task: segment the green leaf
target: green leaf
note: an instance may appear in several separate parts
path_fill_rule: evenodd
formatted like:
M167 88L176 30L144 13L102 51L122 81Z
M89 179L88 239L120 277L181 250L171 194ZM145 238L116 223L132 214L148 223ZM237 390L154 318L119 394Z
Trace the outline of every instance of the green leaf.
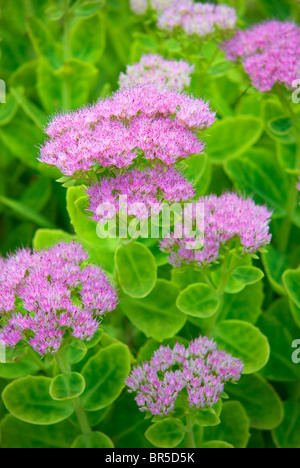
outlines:
M145 414L140 411L132 395L125 391L122 396L115 402L111 409L107 418L101 422L100 430L109 435L109 437L113 438L116 448L128 449L132 449L132 447L139 448L144 448L142 449L153 447L147 440L144 435L150 424L150 420L145 418Z
M121 302L121 307L125 314L133 324L147 336L155 339L161 341L168 338L172 338L175 334L179 332L186 322L186 317L176 306L176 302L179 290L171 283L159 278L153 291L144 299L133 299L128 296L124 296Z
M237 385L229 384L226 386L226 390L232 399L239 400L245 409L250 420L250 425L252 428L264 430L271 430L277 427L281 422L283 418L283 405L278 395L274 389L264 378L257 374L255 375L243 376Z
M225 294L222 301L219 316L223 320L227 320L232 319L241 320L255 324L262 311L262 307L264 298L263 289L263 284L260 282L249 286L238 293L232 294Z
M23 95L25 94L21 88L16 88L10 87L10 91L13 95L18 103L22 108L27 116L34 122L36 126L42 130L46 124L48 120L48 116L39 108Z
M73 449L85 449L106 448L114 448L114 445L110 438L104 434L100 432L94 432L89 435L81 435L76 438L72 446Z
M2 398L6 407L11 414L18 419L25 422L38 425L47 425L56 424L68 418L73 412L73 407L71 402L60 402L52 399L49 392L52 379L44 377L33 377L29 376L15 381L9 384L2 393Z
M289 400L284 403L284 411L285 415L281 425L276 429L272 432L273 438L275 443L278 448L300 448L300 403L296 401Z
M246 412L242 405L239 402L233 401L224 403L221 415L221 422L218 426L205 428L203 439L200 443L201 446L205 441L209 442L213 440L216 441L224 441L232 445L236 448L246 448L250 436L249 429L249 420Z
M115 262L118 274L120 284L124 292L131 297L138 298L145 298L153 289L157 279L157 268L154 256L152 254L149 249L142 244L136 242L126 246L120 246L117 250L115 256Z
M231 117L223 119L215 123L209 130L209 141L207 147L207 154L214 163L222 163L227 160L243 154L259 140L263 130L263 123L259 118L248 116L239 116L237 117Z
M74 439L78 433L77 429L73 425L66 421L55 425L43 426L38 426L25 423L9 415L7 415L3 420L0 427L1 431L1 448L30 448L34 449L41 448L70 448Z
M211 288L205 284L201 283L191 285L180 293L177 300L176 304L179 309L184 313L195 317L204 318L208 318L215 314L220 306L220 302L219 298L215 292Z
M270 349L267 338L260 332L260 330L249 323L236 320L221 321L215 326L214 333L214 337L218 343L219 347L223 348L237 358L240 358L244 364L244 374L251 374L257 372L263 368L268 361L270 353Z
M286 294L282 281L282 276L285 270L289 267L290 263L288 258L284 255L279 252L272 245L266 246L267 252L262 254L262 261L269 281L274 291L281 295Z
M274 217L280 218L286 216L287 212L287 200L286 195L289 189L289 182L283 169L278 164L274 152L261 148L257 148L247 152L242 158L236 158L227 162L225 168L226 172L236 185L237 189L241 190L249 196L256 195L257 202L261 204L268 204L270 208L275 209Z
M74 339L67 345L66 350L66 354L68 362L72 365L81 362L87 354L88 348L84 342L78 339Z
M83 3L78 5L74 10L74 14L77 16L82 17L89 17L95 14L99 9L103 7L105 1L101 0L95 1L87 1Z
M146 431L145 436L154 446L164 448L173 448L180 444L183 439L185 434L183 430L171 419L168 418L154 424Z
M25 218L39 226L46 227L53 227L52 222L28 206L24 205L22 202L2 196L0 196L0 203L12 210L16 215L21 216L21 218Z
M258 268L250 266L240 266L233 271L232 276L235 280L241 283L241 284L248 285L254 284L261 280L264 276L264 273Z
M263 314L258 321L258 325L260 329L267 337L270 344L271 351L269 361L266 366L261 372L263 376L269 380L276 381L293 381L300 380L300 366L293 363L292 358L293 349L292 346L293 341L298 337L299 331L292 319L289 309L288 301L284 298L273 303L267 314Z
M288 172L291 173L298 174L297 159L297 145L295 144L286 144L279 142L277 142L276 146L277 150L277 154L279 161L284 169Z
M220 424L220 419L218 414L216 414L215 410L211 408L210 408L206 410L199 410L197 414L196 423L197 424L203 427L208 427L215 426L219 424ZM222 404L220 407L221 408Z
M234 448L234 446L226 442L222 441L210 441L202 444L200 444L198 448L203 449L217 449L215 448L223 449Z
M0 126L4 126L11 122L13 119L18 109L18 104L16 100L13 96L8 95L5 104L1 105L0 110Z
M124 381L128 375L130 370L130 354L127 346L120 344L116 344L99 351L94 357L90 358L82 370L82 374L86 382L86 389L82 397L84 408L88 411L97 411L106 407L115 401L121 393L124 387Z
M38 372L40 368L36 362L30 357L30 356L26 355L20 359L13 362L7 362L4 364L0 363L0 378L11 380L20 378L28 375L29 374L34 374ZM9 351L7 351L7 360Z
M291 300L295 303L297 307L300 307L300 268L296 269L298 270L288 270L284 273L283 278L283 282L286 289Z
M267 125L271 132L276 135L285 135L290 132L293 127L293 122L291 118L281 117L275 117L269 121Z
M47 229L40 229L36 231L33 240L33 248L37 250L45 249L54 245L60 242L70 242L76 239L76 237L61 230Z
M211 181L212 173L212 165L207 155L195 155L190 157L184 161L184 173L188 180L192 182L194 187L196 190L196 196L198 197L205 194L208 188Z
M42 21L35 17L29 17L27 20L27 24L30 38L35 49L39 57L46 59L52 68L57 69L61 66L62 62L63 52L62 46L55 43L48 29L44 25Z
M94 64L98 62L103 54L105 47L105 40L106 36L105 31L105 21L103 15L97 14L86 19L82 19L77 22L76 26L72 29L70 43L71 44L72 56L80 61L87 62ZM96 12L100 7L99 2L88 2L93 4Z
M82 375L78 373L73 372L66 375L59 375L54 378L51 383L50 388L50 394L53 399L59 401L71 400L75 398L80 396L84 391L86 386L85 381Z

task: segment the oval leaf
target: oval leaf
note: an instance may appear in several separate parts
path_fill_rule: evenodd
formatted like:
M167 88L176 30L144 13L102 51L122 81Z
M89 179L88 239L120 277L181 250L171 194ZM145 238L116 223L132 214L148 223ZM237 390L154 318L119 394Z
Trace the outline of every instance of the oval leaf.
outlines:
M85 381L82 375L78 373L71 373L67 375L59 375L54 378L51 383L50 388L50 394L53 399L58 401L62 400L66 400L73 399L80 396L84 392L85 388Z
M104 434L99 432L94 432L89 435L82 435L77 437L74 442L72 446L73 449L85 449L106 448L114 448L114 445L110 438Z
M177 307L183 312L188 315L201 318L206 318L210 317L216 313L220 305L220 301L218 297L214 291L210 287L205 284L201 283L197 283L189 286L183 291L180 294L177 300Z
M177 446L183 440L185 433L173 420L169 419L164 420L154 424L146 431L145 436L154 446L164 448L172 448Z
M83 376L86 382L86 390L82 397L84 408L88 411L97 411L104 408L112 403L120 394L125 386L124 381L128 375L130 370L130 354L127 346L120 344L114 344L102 350L87 362L82 371Z
M152 254L148 248L138 242L133 244L119 247L116 253L115 260L121 286L124 292L131 297L138 298L145 298L153 289L157 279L157 268L154 256Z
M52 379L44 377L33 377L29 376L15 381L8 385L4 390L2 394L2 398L6 407L11 414L22 421L38 425L48 425L55 424L68 418L73 412L73 407L71 402L60 402L52 399L49 392Z
M224 347L224 349L235 357L240 358L244 364L244 374L249 374L257 372L263 368L268 361L270 353L270 348L267 338L261 333L259 329L249 323L237 320L219 321L214 330L214 337L218 343L219 346Z

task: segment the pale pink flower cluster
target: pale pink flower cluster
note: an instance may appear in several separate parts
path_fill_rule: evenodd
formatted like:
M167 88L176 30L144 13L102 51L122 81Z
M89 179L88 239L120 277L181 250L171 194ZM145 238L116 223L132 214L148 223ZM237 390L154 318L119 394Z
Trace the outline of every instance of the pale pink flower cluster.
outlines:
M237 20L236 10L225 5L216 5L209 3L194 3L193 0L174 0L170 5L162 10L158 16L158 28L165 30L171 30L179 28L183 30L188 35L196 35L202 38L208 36L212 35L219 31L223 32L227 31L231 31L235 29Z
M174 163L180 158L186 158L191 155L201 153L204 147L203 141L199 141L197 135L199 131L210 127L215 120L215 114L210 110L209 105L202 100L167 89L161 89L154 85L145 85L132 88L126 88L115 93L112 97L100 100L96 105L83 108L77 111L59 115L51 121L46 131L50 138L41 149L40 161L59 168L64 175L71 176L79 171L87 171L97 165L104 167L128 168L142 151L147 160L159 160L168 165Z
M194 71L195 67L184 61L167 60L158 54L143 55L139 63L127 66L126 73L121 73L119 80L120 88L133 87L139 85L154 84L160 87L164 87L175 90L181 91L190 86L191 80L191 75Z
M222 351L218 351L216 343L206 337L201 337L191 342L187 348L177 343L172 350L169 346L161 346L154 354L151 360L133 369L126 381L129 391L138 393L135 399L141 411L149 412L155 415L166 415L175 409L175 404L179 395L187 395L188 404L192 408L200 408L211 407L217 403L224 391L225 383L230 382L235 382L239 380L244 367L241 361Z
M253 85L261 92L270 91L276 83L284 84L288 89L292 88L293 81L300 77L300 27L292 22L269 21L264 23L257 25L245 31L239 31L234 38L224 43L222 47L225 51L229 60L234 61L241 61L246 72L249 76Z
M115 178L111 177L102 179L99 184L88 187L87 191L90 201L89 209L93 214L93 219L104 224L120 210L128 215L141 219L146 219L151 216L157 214L162 210L164 202L173 203L177 203L187 201L195 196L195 191L190 183L177 171L172 167L157 166L158 167L141 171L136 169L122 174L118 174ZM126 196L126 206L122 206L124 198ZM98 208L102 208L101 213Z
M89 257L81 245L75 242L67 244L61 243L49 249L36 252L24 249L5 259L1 259L0 280L0 316L1 320L0 339L7 347L14 347L20 342L25 342L42 356L48 353L55 353L60 348L63 338L67 331L74 337L84 340L90 340L98 329L102 315L115 309L117 305L117 294L105 274L100 267L85 264Z
M220 250L229 240L238 239L245 253L254 253L271 242L271 237L269 226L272 214L265 206L259 206L251 199L244 199L233 193L226 193L219 197L212 195L200 199L194 207L195 210L200 209L196 206L204 205L204 228L203 239L201 239L201 246L197 246L197 243L191 232L187 232L186 226L182 225L183 237L179 239L174 237L160 241L162 251L170 255L169 262L175 267L180 267L185 264L196 264L200 266L211 263L217 260L220 254ZM193 218L197 218L195 212L191 214Z

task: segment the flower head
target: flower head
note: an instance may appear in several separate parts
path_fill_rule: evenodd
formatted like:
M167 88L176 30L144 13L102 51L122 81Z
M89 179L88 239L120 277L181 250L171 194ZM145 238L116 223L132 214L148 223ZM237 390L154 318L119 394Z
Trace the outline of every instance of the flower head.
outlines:
M158 16L158 28L166 30L172 30L176 28L181 28L187 35L196 35L200 37L205 37L213 34L219 31L232 31L236 26L237 17L235 9L229 7L225 5L216 5L209 3L195 3L191 0L175 0L170 3L170 5L162 10Z
M98 329L102 315L115 309L117 304L117 294L105 274L100 267L92 265L84 265L88 258L87 254L80 244L73 242L68 244L61 243L47 250L35 252L24 249L5 259L1 259L2 267L0 273L0 315L1 319L0 340L6 345L14 348L22 339L41 355L57 352L67 330L74 337L84 340L88 340L92 338Z
M191 221L195 220L197 212L200 206L204 208L204 233L201 246L197 246L197 239L192 235L190 226L182 225L183 238L177 238L173 237L161 241L161 250L170 254L169 262L175 267L179 267L183 264L195 263L199 266L211 263L217 260L220 254L220 249L231 239L238 238L245 253L254 253L271 241L271 235L269 229L269 225L272 214L265 206L257 206L252 199L244 199L232 193L226 193L219 197L213 195L200 199L194 206L191 215Z
M137 392L135 399L141 411L148 411L155 415L164 415L174 410L176 400L183 389L187 394L187 399L190 407L203 408L215 405L223 392L225 383L231 381L239 381L243 368L243 362L222 351L218 351L216 343L206 337L201 337L191 342L187 348L177 343L172 350L169 346L161 346L154 354L151 360L135 368L125 382L131 392Z
M156 168L140 171L135 169L123 174L119 174L114 178L110 178L102 179L98 185L91 186L87 190L89 197L89 209L93 214L93 219L103 223L107 221L104 210L99 211L99 207L104 206L107 208L109 203L112 207L111 214L120 213L120 205L126 196L126 214L141 219L145 219L153 214L157 214L163 209L163 202L176 203L186 201L194 197L195 192L191 184L178 172L172 167L157 166Z
M133 87L138 85L153 84L162 87L166 87L173 90L182 91L190 85L191 79L190 75L194 72L195 67L184 61L167 60L157 54L143 55L139 63L132 65L127 65L126 74L121 73L119 80L120 88Z
M254 86L261 92L270 91L276 83L284 84L288 89L292 88L293 81L300 77L300 27L292 22L269 21L264 23L257 25L245 31L239 31L234 38L224 43L222 47L225 51L229 60L234 61L241 61Z
M166 164L173 164L179 158L185 158L193 154L200 153L204 147L204 143L197 138L197 132L211 126L215 120L215 115L204 101L190 96L166 89L161 89L153 85L146 85L121 90L115 93L112 97L100 100L96 105L83 108L76 112L59 115L50 123L46 131L50 138L42 148L40 160L52 166L57 166L66 176L71 176L78 171L87 171L97 164L106 167L128 168L139 154L139 150L143 152L146 159L159 160Z

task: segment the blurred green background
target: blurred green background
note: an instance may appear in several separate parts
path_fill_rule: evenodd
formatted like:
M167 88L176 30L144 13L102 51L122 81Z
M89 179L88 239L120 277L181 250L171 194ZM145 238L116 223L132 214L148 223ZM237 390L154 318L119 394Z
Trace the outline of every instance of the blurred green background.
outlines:
M0 77L6 84L7 90L6 103L0 103L0 246L2 254L18 247L31 245L35 229L42 227L54 227L70 231L70 225L65 202L66 191L55 180L60 177L59 172L38 162L39 147L45 138L43 127L52 115L65 109L73 109L107 95L118 88L118 75L143 52L150 48L144 33L150 37L153 24L143 24L140 18L131 13L128 0L0 0L1 17L0 28ZM268 17L283 19L297 14L295 0L229 0L222 2L237 7L242 23L250 24Z

